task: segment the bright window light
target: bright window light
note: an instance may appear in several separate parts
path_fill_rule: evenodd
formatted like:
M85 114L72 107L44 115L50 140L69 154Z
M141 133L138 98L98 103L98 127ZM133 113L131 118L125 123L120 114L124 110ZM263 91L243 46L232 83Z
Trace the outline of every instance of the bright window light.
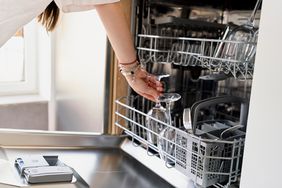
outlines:
M17 82L24 81L24 46L23 29L22 29L8 41L0 48L0 82Z
M40 46L40 41L41 33L39 25L35 19L21 29L3 45L0 49L0 97L27 95L38 95L38 74L39 76L38 67L41 60L39 56ZM45 47L48 48L48 45Z

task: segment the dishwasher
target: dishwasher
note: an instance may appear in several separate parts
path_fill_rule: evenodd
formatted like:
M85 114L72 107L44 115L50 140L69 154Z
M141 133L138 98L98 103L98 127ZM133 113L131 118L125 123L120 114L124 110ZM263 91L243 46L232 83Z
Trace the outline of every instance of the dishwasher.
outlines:
M254 67L259 24L261 0L251 0L242 2L225 0L212 1L176 0L134 0L132 4L132 30L134 34L139 58L142 66L149 72L156 75L159 80L164 84L165 92L156 104L145 99L131 90L128 96L122 97L116 100L116 118L115 125L122 129L124 134L128 135L132 147L145 152L148 157L158 159L163 167L181 174L187 181L191 181L191 187L214 187L218 188L239 187L242 162L243 157L249 105ZM146 165L160 173L159 166L150 163Z

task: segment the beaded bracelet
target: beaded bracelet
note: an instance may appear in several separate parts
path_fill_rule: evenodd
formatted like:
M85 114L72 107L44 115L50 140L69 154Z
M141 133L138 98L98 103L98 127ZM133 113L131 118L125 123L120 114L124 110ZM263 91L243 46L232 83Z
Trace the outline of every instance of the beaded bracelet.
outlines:
M135 61L134 64L126 64L128 65L123 64L119 64L120 72L125 76L134 76L135 73L141 66L138 61Z

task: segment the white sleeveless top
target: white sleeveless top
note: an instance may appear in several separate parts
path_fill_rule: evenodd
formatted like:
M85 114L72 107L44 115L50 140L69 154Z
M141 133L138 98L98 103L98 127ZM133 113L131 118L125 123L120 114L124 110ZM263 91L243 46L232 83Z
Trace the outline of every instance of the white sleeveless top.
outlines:
M17 30L29 22L43 12L48 5L53 1L51 0L0 0L0 47L11 37L14 35ZM120 0L54 0L57 5L63 12L67 12L82 11L87 10L94 9L96 4L103 4L112 3Z

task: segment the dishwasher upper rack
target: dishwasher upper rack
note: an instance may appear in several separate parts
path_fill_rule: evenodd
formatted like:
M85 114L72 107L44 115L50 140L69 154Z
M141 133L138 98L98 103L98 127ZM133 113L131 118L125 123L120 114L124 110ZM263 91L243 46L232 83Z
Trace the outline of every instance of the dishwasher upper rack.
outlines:
M248 79L252 79L253 75L255 54L256 50L256 42L232 41L217 39L197 38L179 37L161 36L157 35L139 34L138 36L139 40L138 53L141 63L145 64L149 62L158 63L171 63L183 66L199 66L217 72L223 72L226 74L232 74L235 78L244 80ZM253 52L250 54L245 54L247 58L242 57L237 50L244 49L246 53ZM223 50L228 51L228 55L224 54Z
M218 140L202 138L194 135L156 119L133 107L132 97L123 97L115 101L116 105L116 118L115 125L119 127L134 140L139 141L147 150L148 155L158 155L159 152L165 153L166 158L164 164L170 168L172 163L175 168L182 173L190 178L196 183L202 187L209 187L211 186L219 188L226 188L237 180L240 175L240 168L242 160L245 139L242 137L237 138L230 141L224 140ZM145 123L145 118L149 118L174 131L176 136L174 140L167 139L167 138L160 135L147 127ZM160 151L159 147L149 141L147 135L148 132L155 135L160 139L173 146L173 152L168 153L167 151ZM148 151L154 150L156 154L153 154ZM134 141L133 145L137 146Z

